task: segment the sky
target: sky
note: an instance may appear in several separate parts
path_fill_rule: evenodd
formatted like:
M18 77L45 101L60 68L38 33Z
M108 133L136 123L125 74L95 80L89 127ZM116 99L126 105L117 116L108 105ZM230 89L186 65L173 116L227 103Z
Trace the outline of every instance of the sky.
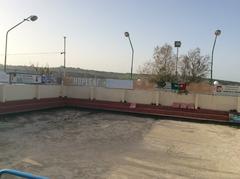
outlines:
M95 70L119 72L130 72L131 58L131 50L129 42L124 36L124 32L129 31L135 52L134 63L134 72L136 72L140 65L152 58L154 47L158 45L160 46L168 43L173 45L174 41L179 40L182 42L182 47L178 50L180 55L186 54L190 50L199 47L203 55L210 55L214 39L214 31L219 28L222 32L217 41L214 56L214 63L213 74L214 78L237 81L240 81L240 34L239 36L240 28L240 0L119 0L26 0L0 0L0 63L3 64L4 60L4 52L6 31L30 15L38 15L38 20L34 22L25 22L10 32L8 40L8 53L7 64L16 65L32 65L44 66L48 65L52 67L63 65L63 57L60 53L63 49L63 36L67 37L66 59L68 67L76 67Z

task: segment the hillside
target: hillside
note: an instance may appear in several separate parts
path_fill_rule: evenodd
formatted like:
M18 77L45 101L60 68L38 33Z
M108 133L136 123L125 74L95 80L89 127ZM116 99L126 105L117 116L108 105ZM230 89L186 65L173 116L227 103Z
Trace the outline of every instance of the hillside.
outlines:
M94 78L105 78L122 79L128 79L130 78L130 74L128 73L107 72L103 71L90 70L78 68L68 67L67 69L66 67L66 72L67 76L79 77ZM36 72L34 68L30 66L8 66L7 69L8 72L23 73L36 74ZM58 77L61 76L61 75L63 71L63 67L55 67L53 68L49 68L50 72L56 76ZM3 65L0 65L0 70L3 70ZM132 77L137 78L137 76L135 73Z
M122 79L130 79L130 73L126 73L108 72L104 71L90 70L78 68L68 67L67 69L66 67L66 72L67 76L77 77L92 78L103 78ZM24 73L35 74L36 74L36 72L34 68L29 66L14 66L10 65L12 66L8 66L8 72ZM63 67L53 67L55 68L50 68L51 73L55 76L58 77L60 77L63 72ZM230 81L217 79L213 79L219 81L220 84L227 85L240 85L240 82ZM136 79L140 76L137 74L133 74L133 79ZM3 70L3 65L0 65L0 70ZM209 79L204 79L207 80Z

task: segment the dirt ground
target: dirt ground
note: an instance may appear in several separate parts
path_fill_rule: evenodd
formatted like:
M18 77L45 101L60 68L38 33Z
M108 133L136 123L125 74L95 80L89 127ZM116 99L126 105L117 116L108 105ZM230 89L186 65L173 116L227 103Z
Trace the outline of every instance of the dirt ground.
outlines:
M126 114L120 114L95 111L87 111L72 109L59 109L54 110L35 112L2 117L0 121L0 168L12 168L47 176L52 179L109 178L119 179L172 178L216 178L221 179L240 178L240 130L232 127L210 124L204 124L166 120L156 120L152 118L131 116ZM5 176L1 178L9 178Z

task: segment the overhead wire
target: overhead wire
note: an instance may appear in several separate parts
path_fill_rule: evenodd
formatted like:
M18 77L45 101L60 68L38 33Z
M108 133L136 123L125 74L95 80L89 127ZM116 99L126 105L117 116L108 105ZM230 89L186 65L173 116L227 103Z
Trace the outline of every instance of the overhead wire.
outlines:
M33 53L16 53L8 54L8 56L11 55L17 55L15 56L20 55L42 55L55 54L61 54L61 52L37 52ZM6 54L0 54L2 56Z

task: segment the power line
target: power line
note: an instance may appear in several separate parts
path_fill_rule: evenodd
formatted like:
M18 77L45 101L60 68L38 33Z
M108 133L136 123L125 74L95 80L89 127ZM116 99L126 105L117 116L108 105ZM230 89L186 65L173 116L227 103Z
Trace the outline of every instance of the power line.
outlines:
M10 55L17 55L15 56L22 55L42 55L55 54L61 54L61 52L36 52L34 53L21 53L7 54ZM2 56L5 54L0 54Z

